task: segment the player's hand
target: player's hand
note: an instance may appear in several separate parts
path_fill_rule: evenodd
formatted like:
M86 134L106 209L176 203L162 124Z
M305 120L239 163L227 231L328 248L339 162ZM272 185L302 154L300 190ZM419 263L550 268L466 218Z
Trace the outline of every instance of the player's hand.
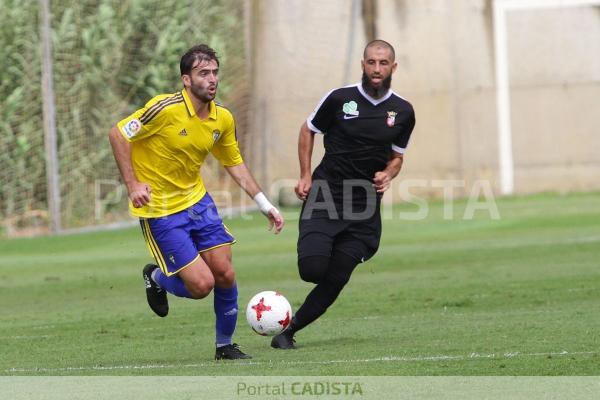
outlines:
M266 215L269 220L269 229L270 231L274 229L274 234L279 234L283 228L284 224L284 219L276 208L271 208L268 214Z
M377 193L383 193L390 188L392 178L391 177L387 172L383 171L379 171L375 173L373 180L374 183L373 186L376 189Z
M135 208L139 208L149 203L151 196L151 189L149 185L145 183L141 182L135 182L128 186L129 198Z
M301 200L305 201L307 198L308 194L310 191L312 184L312 179L310 176L305 178L301 178L298 182L295 188L295 192L298 198Z

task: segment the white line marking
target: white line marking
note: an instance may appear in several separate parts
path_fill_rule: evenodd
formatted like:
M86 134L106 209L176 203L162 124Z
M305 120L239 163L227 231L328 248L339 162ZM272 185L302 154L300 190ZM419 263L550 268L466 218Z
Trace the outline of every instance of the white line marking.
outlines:
M26 336L23 335L19 336L9 336L2 338L0 338L0 340L4 339L9 340L23 340L42 339L47 339L54 336L48 335L34 335Z
M473 353L466 355L444 355L422 356L393 356L365 359L310 361L258 361L236 362L228 365L239 367L242 366L271 365L318 365L362 363L379 362L417 362L430 361L434 362L443 361L456 361L474 359L514 358L543 357L584 355L598 355L600 353L591 351L577 352L571 352L563 351L561 352L531 353L510 352L485 354ZM218 362L205 362L207 363L185 364L159 364L137 365L93 366L67 367L61 368L11 368L4 371L6 373L63 372L78 371L102 371L125 370L167 369L176 368L192 368L215 367L224 365Z

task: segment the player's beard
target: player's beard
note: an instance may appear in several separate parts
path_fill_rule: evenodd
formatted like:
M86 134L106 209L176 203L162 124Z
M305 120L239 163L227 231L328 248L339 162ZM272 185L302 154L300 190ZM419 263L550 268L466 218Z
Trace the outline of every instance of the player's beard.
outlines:
M380 83L382 84L378 87L373 86L370 79L367 74L363 70L362 81L362 86L366 93L370 95L373 99L378 99L382 97L387 93L391 86L392 75L391 74Z
M214 94L212 94L208 91L208 87L204 88L199 85L194 84L192 83L190 90L191 92L197 100L201 101L203 103L208 103L214 99L216 95L218 85L216 85L215 89Z

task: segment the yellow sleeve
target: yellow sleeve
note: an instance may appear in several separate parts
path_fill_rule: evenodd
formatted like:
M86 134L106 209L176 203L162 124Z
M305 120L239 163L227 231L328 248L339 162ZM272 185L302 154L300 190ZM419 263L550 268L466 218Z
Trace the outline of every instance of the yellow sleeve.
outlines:
M161 100L168 96L163 95L157 96L150 100L143 108L139 109L127 117L117 123L117 127L124 138L130 142L132 142L146 138L157 132L164 122L160 112L165 107L161 107L162 103Z
M233 116L228 112L228 117L229 123L225 129L217 139L211 153L219 160L222 165L227 167L242 164L243 161L237 140L235 122Z

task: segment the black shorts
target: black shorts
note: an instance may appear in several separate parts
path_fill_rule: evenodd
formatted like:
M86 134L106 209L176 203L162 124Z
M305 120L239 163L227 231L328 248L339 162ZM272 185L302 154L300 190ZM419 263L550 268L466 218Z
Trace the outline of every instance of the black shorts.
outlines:
M364 262L373 256L378 249L382 230L379 210L373 216L365 220L330 219L326 217L313 217L309 219L300 218L299 229L299 237L297 247L298 259L317 255L330 257L334 251L340 251L355 258L359 262Z

